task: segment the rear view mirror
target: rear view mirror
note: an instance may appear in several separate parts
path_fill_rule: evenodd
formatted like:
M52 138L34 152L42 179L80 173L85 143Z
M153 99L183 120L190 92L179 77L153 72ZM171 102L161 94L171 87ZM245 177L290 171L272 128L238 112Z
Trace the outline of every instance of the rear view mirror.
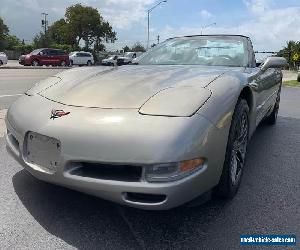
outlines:
M270 68L281 68L287 65L287 62L285 58L281 57L268 57L265 61L261 66L261 71L263 71L263 72Z

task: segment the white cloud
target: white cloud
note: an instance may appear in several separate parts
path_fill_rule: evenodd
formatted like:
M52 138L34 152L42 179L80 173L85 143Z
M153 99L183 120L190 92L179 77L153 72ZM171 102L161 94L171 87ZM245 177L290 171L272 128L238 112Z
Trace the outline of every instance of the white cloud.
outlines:
M278 9L265 8L262 13L256 12L249 21L232 26L215 26L208 28L203 31L204 34L242 34L250 37L256 50L269 50L278 51L284 46L288 40L299 40L300 34L300 29L297 28L300 22L300 7L293 7ZM201 30L201 26L200 25L196 27L186 27L174 28L170 26L166 26L160 33L163 38L182 35L187 35L200 34Z
M254 13L255 14L260 14L269 9L270 7L270 0L246 0L244 1L248 9Z
M200 11L200 14L201 18L205 19L209 19L209 18L213 17L213 14L208 11L209 10L204 9Z
M83 1L73 0L64 1L58 0L50 0L52 1L44 0L0 0L0 15L9 26L12 33L18 35L26 40L31 40L32 36L41 30L41 12L48 12L48 17L50 23L64 16L66 7L80 2L84 5L92 6L98 9L104 18L111 23L115 29L123 30L130 29L132 25L145 20L147 7L151 6L156 0L81 0Z
M103 15L115 28L122 29L126 29L131 28L134 23L141 21L145 18L146 14L145 10L148 5L153 4L156 0L105 0L101 4L97 1L93 2L93 6L99 6L99 9Z

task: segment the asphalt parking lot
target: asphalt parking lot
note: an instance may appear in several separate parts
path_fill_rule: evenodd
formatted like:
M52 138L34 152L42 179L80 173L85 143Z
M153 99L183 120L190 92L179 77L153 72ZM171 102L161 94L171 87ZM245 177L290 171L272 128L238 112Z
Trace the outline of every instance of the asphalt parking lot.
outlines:
M0 134L0 249L6 249L190 249L244 249L239 244L239 234L297 234L299 248L300 226L300 163L300 88L282 88L282 99L277 126L261 125L255 133L248 148L247 162L240 190L236 197L230 201L226 201L214 199L202 205L194 207L183 206L169 211L145 211L121 206L83 194L39 181L26 172L6 153L4 141ZM0 69L0 110L8 107L12 101L37 81L59 72L61 69L16 70L12 69ZM281 247L275 249L285 249Z
M14 69L10 69L0 68L0 109L4 109L8 107L19 95L24 93L27 90L35 83L41 80L58 73L64 70L59 68L51 69L44 68L38 69L20 69L16 68Z

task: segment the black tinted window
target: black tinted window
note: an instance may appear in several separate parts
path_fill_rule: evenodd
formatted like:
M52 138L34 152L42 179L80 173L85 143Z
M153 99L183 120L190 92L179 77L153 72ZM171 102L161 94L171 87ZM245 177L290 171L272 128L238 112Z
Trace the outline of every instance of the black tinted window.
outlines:
M52 55L57 55L57 51L55 50L49 50L49 53L47 54Z
M86 53L80 52L82 53L77 53L77 56L80 57L90 57L92 56L88 53Z
M87 53L83 53L85 54L85 57L91 57L91 54Z
M56 53L57 51L57 55L65 55L66 54L65 51L61 50L57 50Z
M49 55L49 50L45 49L46 50L42 50L36 54L47 56L45 55Z

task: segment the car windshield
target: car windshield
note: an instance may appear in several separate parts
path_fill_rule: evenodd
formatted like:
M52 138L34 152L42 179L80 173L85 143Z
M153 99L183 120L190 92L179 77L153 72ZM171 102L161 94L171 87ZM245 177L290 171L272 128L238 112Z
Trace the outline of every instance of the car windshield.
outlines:
M41 51L41 50L42 49L38 49L33 51L29 54L36 55Z
M247 43L240 37L227 37L219 36L221 37L207 36L197 36L195 37L186 37L170 39L155 47L143 55L137 62L138 64L147 65L195 65L218 66L227 66L244 67L248 65Z
M133 52L126 52L124 55L124 57L133 57L131 56L135 53Z

